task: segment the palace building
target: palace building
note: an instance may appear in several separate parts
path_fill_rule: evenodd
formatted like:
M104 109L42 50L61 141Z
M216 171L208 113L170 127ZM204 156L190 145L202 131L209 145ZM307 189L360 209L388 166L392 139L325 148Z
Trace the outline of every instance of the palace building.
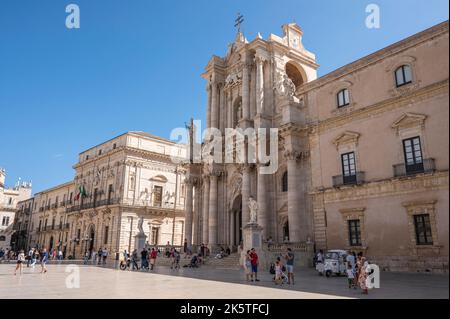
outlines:
M221 245L237 246L243 240L242 229L250 220L249 197L256 199L258 206L257 218L265 239L272 238L275 243L289 242L295 248L310 243L317 249L346 249L363 253L383 269L401 271L447 271L449 246L448 160L448 56L448 22L444 22L340 68L322 77L317 78L316 56L302 45L303 31L296 23L283 25L283 36L271 35L265 40L259 35L249 42L240 31L224 57L212 56L203 75L208 96L207 111L207 128L218 128L224 134L225 128L279 128L278 171L270 175L260 173L266 163L225 164L221 163L191 164L188 174L196 183L187 184L189 194L195 189L201 196L195 210L195 202L186 205L186 233L189 241L207 243L212 249Z
M81 257L87 251L97 250L106 247L110 252L131 251L135 248L135 236L139 233L138 224L142 219L142 227L147 239L147 243L153 245L164 245L168 242L178 246L183 244L185 192L185 168L173 163L172 156L184 156L185 149L170 141L142 132L129 132L80 153L78 163L74 165L75 173L74 180L38 193L31 199L19 203L16 225L25 225L20 230L27 230L27 238L21 241L22 247L16 248L37 247L61 249L68 256Z
M6 177L6 170L0 167L0 249L10 249L15 242L15 236L14 238L16 223L14 224L18 203L31 197L32 189L32 184L28 182L24 182L18 181L14 187L10 188L5 185Z

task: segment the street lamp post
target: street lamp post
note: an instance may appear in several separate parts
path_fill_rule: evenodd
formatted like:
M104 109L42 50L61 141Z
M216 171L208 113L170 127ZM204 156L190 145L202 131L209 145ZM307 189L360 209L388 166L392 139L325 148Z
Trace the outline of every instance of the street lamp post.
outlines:
M174 204L173 219L172 237L172 246L174 246L175 228L176 210L177 202L178 184L178 167L177 165L175 170L176 176L175 194Z

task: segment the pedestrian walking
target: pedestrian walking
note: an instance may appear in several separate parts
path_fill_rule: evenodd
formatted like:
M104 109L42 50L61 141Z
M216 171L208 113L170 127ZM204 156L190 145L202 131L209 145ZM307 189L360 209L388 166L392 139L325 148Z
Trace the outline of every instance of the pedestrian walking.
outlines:
M141 270L149 270L148 263L148 252L144 247L141 252Z
M150 266L151 268L149 269L153 270L156 262L157 256L157 252L155 248L152 248L150 255Z
M355 274L351 264L349 264L351 263L347 264L347 268L346 270L348 282L348 287L350 290L353 286L354 289L356 289L355 280Z
M248 250L245 256L244 264L244 268L246 276L246 280L247 282L251 280L252 270L251 258L250 254L250 250Z
M102 252L103 264L104 265L106 265L107 258L109 253L106 247L105 247Z
M86 250L84 254L84 262L83 262L85 265L89 263L88 262L90 257L90 252Z
M18 255L17 260L16 266L15 270L14 275L16 275L18 269L20 271L20 275L22 275L22 265L25 261L25 255L23 250L21 250Z
M39 257L39 252L37 248L34 248L33 250L32 261L31 266L34 270L35 266L35 265Z
M134 249L132 253L131 259L132 265L132 270L139 270L139 267L137 262L138 260L138 254L137 249Z
M357 264L358 278L357 276L358 283L360 287L362 290L362 294L368 294L368 288L366 284L366 280L368 275L366 271L367 264L366 263L366 259L363 255L361 251L358 255Z
M49 255L45 247L41 253L40 260L41 258L41 273L45 273L47 272L46 265L47 261L48 263Z

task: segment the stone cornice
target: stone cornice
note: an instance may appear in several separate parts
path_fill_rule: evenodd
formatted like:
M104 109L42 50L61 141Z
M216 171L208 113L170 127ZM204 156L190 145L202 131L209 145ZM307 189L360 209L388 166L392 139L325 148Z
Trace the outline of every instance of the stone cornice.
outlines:
M366 183L356 186L342 187L338 189L336 188L317 189L309 194L317 197L323 194L324 202L327 203L364 199L371 198L376 198L386 196L396 196L400 194L407 194L430 190L444 190L449 188L449 170L445 171L441 171L430 174L423 174L409 177L397 178L393 178L380 181L375 181Z
M445 80L411 92L407 95L400 97L394 97L363 108L358 109L352 112L335 117L332 117L316 123L312 123L309 125L312 130L316 131L314 126L319 128L319 133L342 126L350 122L372 117L372 116L399 108L409 104L413 99L415 103L417 103L430 97L439 95L444 93L448 93L449 83L449 79Z
M417 46L425 42L448 33L448 21L439 24L400 41L384 48L358 60L342 67L326 75L304 85L301 90L302 94L306 92L335 81L340 78L376 63L394 55L398 54L415 46Z

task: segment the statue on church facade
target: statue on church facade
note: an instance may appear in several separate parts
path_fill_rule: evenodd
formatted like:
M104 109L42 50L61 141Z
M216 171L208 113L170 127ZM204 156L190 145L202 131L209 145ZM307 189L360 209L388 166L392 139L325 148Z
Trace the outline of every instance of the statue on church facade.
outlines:
M255 224L257 223L257 217L258 205L256 201L253 197L250 197L249 200L250 218L250 223Z

